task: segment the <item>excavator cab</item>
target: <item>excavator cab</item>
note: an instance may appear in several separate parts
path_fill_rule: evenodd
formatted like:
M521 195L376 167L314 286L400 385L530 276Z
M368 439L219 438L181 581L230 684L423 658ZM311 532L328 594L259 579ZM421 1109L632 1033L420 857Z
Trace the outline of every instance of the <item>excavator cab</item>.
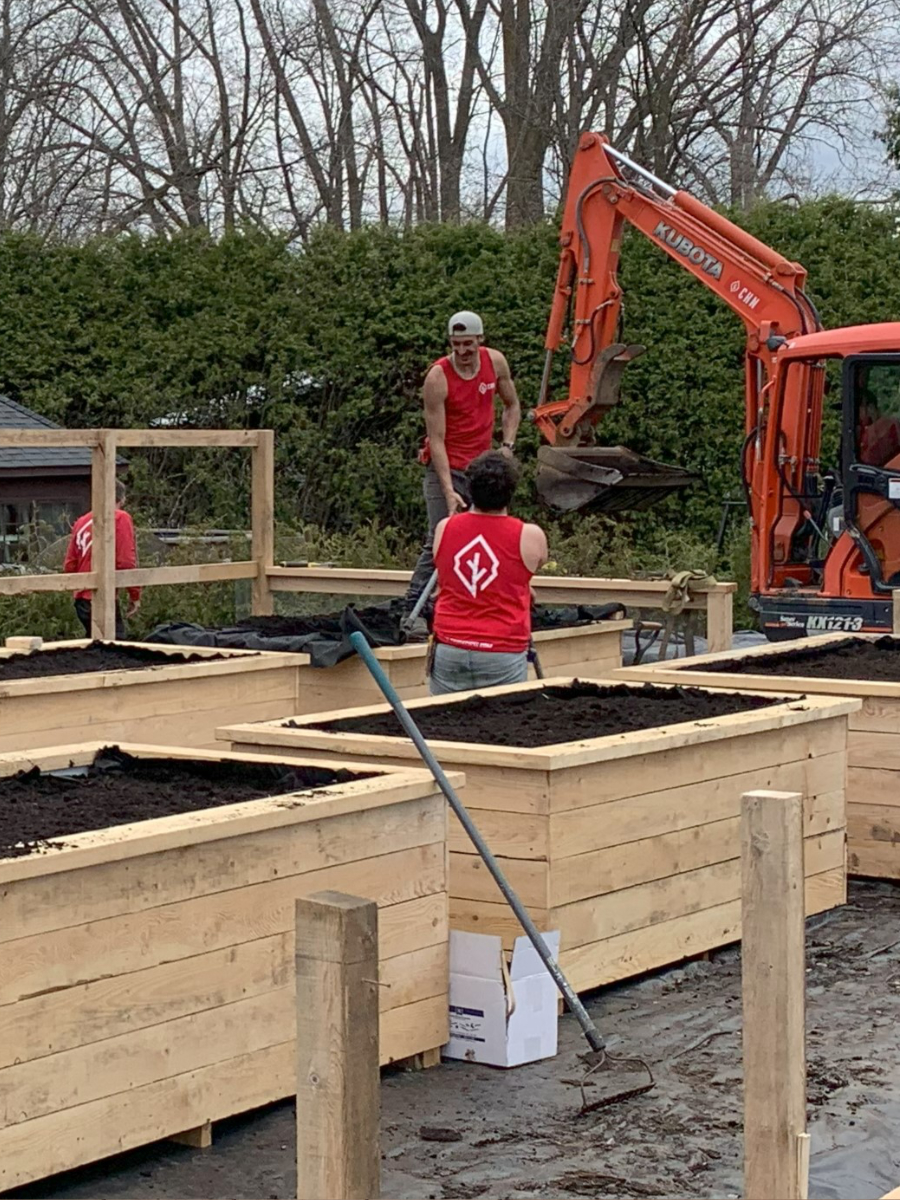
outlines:
M900 354L862 354L848 356L843 363L843 408L842 471L844 487L844 521L861 554L873 591L890 591L900 586Z

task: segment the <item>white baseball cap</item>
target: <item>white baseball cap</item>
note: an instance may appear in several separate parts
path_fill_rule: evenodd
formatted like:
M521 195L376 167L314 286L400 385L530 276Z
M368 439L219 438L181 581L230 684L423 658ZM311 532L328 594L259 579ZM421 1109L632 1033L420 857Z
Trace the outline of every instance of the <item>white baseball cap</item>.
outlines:
M483 336L483 324L479 315L470 311L461 311L450 317L448 324L448 334L451 338L455 336Z

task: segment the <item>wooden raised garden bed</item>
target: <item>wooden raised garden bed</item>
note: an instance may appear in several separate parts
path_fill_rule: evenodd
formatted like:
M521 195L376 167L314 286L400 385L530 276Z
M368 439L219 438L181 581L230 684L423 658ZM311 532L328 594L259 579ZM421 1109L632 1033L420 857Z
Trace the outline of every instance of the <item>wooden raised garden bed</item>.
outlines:
M91 740L130 741L216 748L215 728L226 721L271 719L297 710L300 664L295 655L109 642L94 650L87 639L46 644L33 655L64 656L58 673L9 678L10 668L32 670L21 651L0 650L0 753ZM106 656L110 661L109 669L102 669Z
M802 792L806 801L806 910L817 913L845 900L845 789L848 716L860 702L821 697L800 701L702 691L685 698L684 689L582 684L560 679L412 702L410 708L444 767L466 771L465 804L540 927L562 931L562 964L580 991L643 972L732 941L740 937L740 794L756 787ZM292 728L281 722L236 726L219 732L234 748L325 755L335 762L363 760L410 766L419 760L410 740L392 734L399 727L384 705L297 718ZM459 824L451 817L451 926L502 935L508 945L520 930Z
M32 784L7 778L36 764L44 773L94 762L100 744L0 756L0 1128L0 1191L283 1098L295 1094L294 901L301 896L332 888L378 901L382 1063L423 1053L433 1062L448 1033L446 805L427 772L353 768L264 757L236 765L239 756L143 746L122 746L133 759L89 784L114 791L85 794L86 782L42 778ZM172 811L172 795L195 810L99 828L114 797L119 816ZM92 832L64 834L75 818L59 823L60 795L79 808L78 822L98 825ZM22 852L41 829L48 831L37 851ZM28 786L52 793L35 800Z
M713 688L744 688L763 691L855 697L861 701L861 708L850 716L848 788L847 792L848 866L851 874L900 880L900 639L882 636L838 633L806 638L798 641L678 660L657 665L622 669L617 676L683 684L687 682Z
M545 676L564 674L595 678L608 677L622 665L621 634L633 626L629 620L611 620L586 625L539 631L533 637ZM301 667L298 714L315 713L365 704L376 704L384 698L368 670L359 658L353 657L328 668ZM428 681L426 675L427 644L412 643L397 647L379 647L375 654L401 698L409 700L428 696ZM535 670L528 668L532 678Z

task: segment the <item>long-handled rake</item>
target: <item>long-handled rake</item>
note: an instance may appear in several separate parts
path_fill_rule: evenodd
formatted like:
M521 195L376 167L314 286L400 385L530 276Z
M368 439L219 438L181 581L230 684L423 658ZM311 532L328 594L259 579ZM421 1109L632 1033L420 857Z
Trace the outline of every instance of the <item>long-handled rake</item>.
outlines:
M592 1075L602 1067L628 1063L640 1065L648 1074L649 1082L614 1094L598 1101L587 1103L582 1084L583 1112L617 1103L649 1091L655 1085L649 1067L643 1060L618 1058L609 1054L603 1037L560 968L548 950L537 928L515 892L426 742L424 737L386 675L363 634L357 631L350 634L350 641L362 659L431 773L516 917L580 1026L590 1048L588 1052L579 1056L589 1069L587 1075Z

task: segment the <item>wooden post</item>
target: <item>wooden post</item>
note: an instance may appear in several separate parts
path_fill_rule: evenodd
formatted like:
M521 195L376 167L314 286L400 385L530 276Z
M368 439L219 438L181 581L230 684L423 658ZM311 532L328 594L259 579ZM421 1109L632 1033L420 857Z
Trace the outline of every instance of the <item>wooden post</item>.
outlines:
M274 611L272 594L269 584L268 570L274 566L274 432L270 430L260 430L258 444L252 448L251 512L252 516L252 556L257 565L257 574L253 582L252 599L252 611L254 615L270 615Z
M900 636L900 589L894 589L892 592L892 632L894 636Z
M806 1200L809 1145L806 1136L805 973L803 821L802 798L799 794L757 791L742 796L742 969L744 1100L744 1195L747 1200Z
M710 591L707 595L707 632L708 652L713 653L731 650L733 629L733 595L731 591Z
M96 576L96 586L92 601L92 637L103 639L115 639L115 573L116 442L114 431L100 430L98 443L92 451L91 496L92 517L91 540L91 567Z
M296 902L297 1114L298 1200L376 1200L380 1195L380 1106L377 905L373 902L327 890Z

